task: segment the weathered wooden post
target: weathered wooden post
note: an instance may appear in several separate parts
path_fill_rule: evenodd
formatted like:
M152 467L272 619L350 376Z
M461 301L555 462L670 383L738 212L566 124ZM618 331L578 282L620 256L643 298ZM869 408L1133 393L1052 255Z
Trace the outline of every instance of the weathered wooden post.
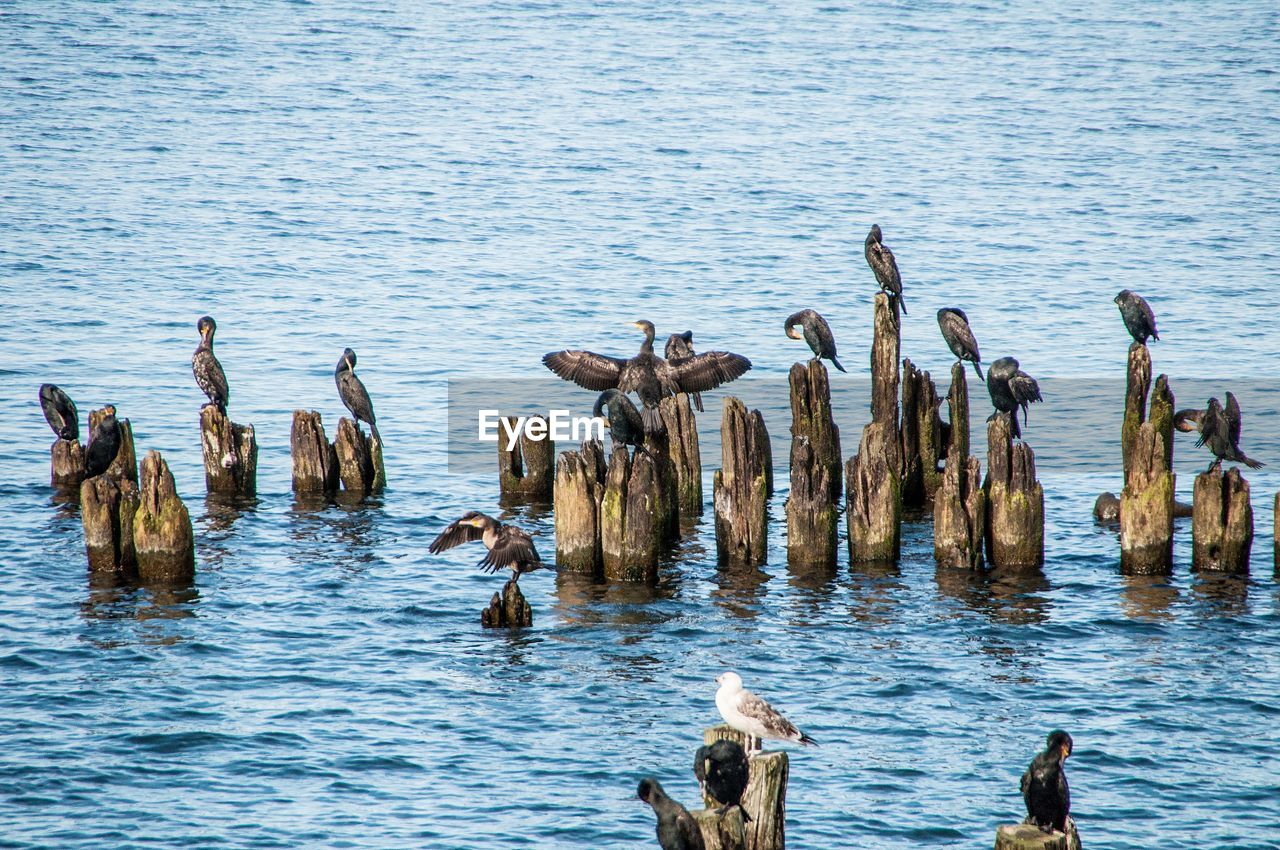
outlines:
M702 491L702 472L696 420L688 395L681 393L675 396L663 399L658 408L666 429L668 457L675 476L675 501L679 520L691 521L701 516L703 508Z
M121 445L115 459L103 475L114 479L126 479L137 485L138 476L135 445L129 418L117 418L120 430ZM90 435L109 411L114 413L114 408L103 408L89 412Z
M919 371L909 359L904 359L901 391L902 489L903 507L918 508L926 506L942 483L942 476L937 470L938 461L943 457L942 425L938 412L940 404L936 387L929 373Z
M994 850L1068 850L1067 836L1061 832L1046 833L1034 824L1003 825L998 827Z
M803 565L824 564L835 565L837 544L837 502L841 493L841 454L838 428L832 415L828 371L817 358L794 364L790 371L790 402L792 415L790 465L791 490L786 506L789 563Z
M771 457L768 434L760 410L748 411L739 398L725 397L721 429L722 449L722 466L715 474L713 484L715 523L718 558L721 564L756 566L765 563L767 556L767 509L770 471L767 465Z
M85 474L85 457L84 446L77 440L70 440L59 438L50 446L51 460L51 485L54 489L71 493L78 493Z
M1121 494L1118 512L1120 527L1121 571L1128 574L1166 574L1172 571L1174 499L1176 481L1172 468L1172 453L1174 400L1165 375L1160 375L1151 390L1151 359L1147 345L1134 341L1129 348L1125 403L1121 442L1125 486ZM1150 390L1150 418L1148 422L1148 394Z
M134 544L133 523L139 500L138 486L127 478L115 479L107 473L82 481L80 489L80 509L90 571L132 575L136 564L136 552Z
M981 485L981 469L979 459L969 455L969 401L964 363L959 361L953 366L951 388L948 396L951 428L946 465L941 485L934 497L934 558L940 566L971 569L980 569L983 563L983 544L986 516L986 495Z
M600 506L600 529L603 573L607 579L652 583L656 581L659 555L666 540L668 509L664 502L666 496L657 458L654 454L641 450L630 456L625 446L618 446L610 457L605 477L605 487Z
M601 443L595 439L582 443L580 450L561 452L556 468L556 479L553 492L556 545L556 562L561 571L596 575L602 572L600 509L605 490L606 466Z
M780 750L759 753L749 759L749 780L741 802L751 820L745 824L747 850L782 850L785 846L785 800L789 774L789 760L786 752ZM722 724L704 730L704 743L708 746L721 739L732 740L745 748L747 741L744 734ZM704 797L704 804L710 807L717 804L709 797Z
M481 612L481 626L488 628L519 628L532 626L532 618L531 607L520 590L517 582L513 579L509 579L502 589L501 593L495 592L488 607Z
M704 850L748 850L748 832L739 807L735 806L721 814L719 805L709 805L704 809L690 812L698 824L703 840Z
M1150 389L1152 366L1149 350L1146 345L1135 341L1129 346L1124 413L1122 424L1121 444L1124 475L1124 481L1128 483L1131 458L1132 446L1136 439L1139 427L1146 419L1147 398Z
M555 445L549 434L549 424L545 417L535 415L527 418L520 432L515 431L517 420L513 417L503 417L499 428L498 455L500 495L505 502L531 502L546 503L552 501L555 478Z
M339 466L335 448L327 439L320 414L316 411L294 410L291 432L292 488L299 495L331 497L338 489L339 477Z
M1038 568L1043 564L1044 544L1044 490L1036 478L1034 453L1024 441L1013 445L1009 414L997 414L988 425L988 473L984 488L987 496L987 521L986 540L987 560L995 568Z
M202 408L200 416L202 450L207 492L250 498L256 494L256 470L258 450L254 427L234 423L210 403Z
M1224 474L1218 465L1211 470L1197 475L1194 486L1192 527L1193 537L1193 568L1200 570L1247 573L1253 536L1253 514L1250 499L1250 486L1237 467L1233 467Z
M133 520L133 537L136 550L138 578L143 582L172 583L190 582L194 576L194 540L192 524L187 509L177 494L173 477L159 452L151 450L143 461L138 507Z
M896 561L899 555L902 502L902 447L899 426L899 322L896 307L883 292L875 296L873 341L870 356L872 379L871 422L864 428L857 453L846 464L846 513L850 558L853 563Z
M355 421L342 416L339 420L334 449L337 459L338 475L347 498L359 500L381 490L385 482L385 473L382 468L380 442L362 432Z

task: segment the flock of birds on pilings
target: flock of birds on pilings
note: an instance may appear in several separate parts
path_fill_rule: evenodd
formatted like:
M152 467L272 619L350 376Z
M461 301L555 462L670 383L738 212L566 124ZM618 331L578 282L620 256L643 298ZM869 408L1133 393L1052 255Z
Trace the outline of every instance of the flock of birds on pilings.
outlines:
M664 398L686 392L697 410L703 411L701 394L731 382L751 369L752 363L743 355L721 351L694 353L692 332L670 335L661 358L655 352L656 329L650 321L635 322L645 336L639 352L629 359L580 350L553 351L543 358L544 365L561 378L598 393L593 414L606 420L613 443L647 452L646 437L665 428L657 407ZM718 802L721 812L740 805L750 777L750 760L765 739L812 744L816 743L761 698L744 689L737 673L726 672L717 679L716 705L728 725L747 737L747 747L724 739L698 749L693 768L705 795ZM996 359L984 372L978 343L964 310L952 306L936 312L942 339L958 360L970 363L987 388L996 416L1007 416L1012 436L1020 438L1019 411L1025 427L1029 405L1043 400L1038 383L1012 356ZM511 569L513 584L522 573L555 566L540 559L531 535L518 527L473 510L447 526L428 546L433 555L469 542L482 542L487 551L479 566L491 572ZM1069 824L1069 791L1062 765L1073 749L1071 735L1056 729L1024 773L1021 785L1030 823L1048 832L1065 832ZM1236 396L1227 391L1224 404L1212 397L1205 408L1178 410L1173 425L1181 432L1199 432L1197 443L1213 454L1210 470L1226 461L1261 467L1240 449L1241 413ZM666 850L695 850L704 846L697 823L686 809L666 795L658 781L648 777L639 784L638 797L655 810L659 844ZM196 323L200 341L192 357L193 377L212 405L225 417L231 397L227 378L214 352L215 320L207 315ZM843 373L833 329L819 312L805 308L788 316L783 327L788 338L806 341L815 359L826 360ZM357 354L347 347L334 370L339 397L356 420L365 424L380 443L371 397L356 372ZM115 408L109 404L88 439L83 470L86 481L107 472L121 449L122 435ZM874 225L866 238L863 251L879 287L905 316L902 281L893 252L883 243L880 226ZM41 385L38 397L48 424L61 440L79 441L80 429L76 403L54 384ZM1159 340L1154 313L1143 297L1126 289L1114 297L1125 326L1135 341Z

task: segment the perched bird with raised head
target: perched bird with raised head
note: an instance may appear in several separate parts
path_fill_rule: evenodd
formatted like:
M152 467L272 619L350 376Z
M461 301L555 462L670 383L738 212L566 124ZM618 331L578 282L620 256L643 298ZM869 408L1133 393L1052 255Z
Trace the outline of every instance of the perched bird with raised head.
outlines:
M45 419L56 435L61 439L78 442L80 432L77 408L72 399L56 385L42 384L39 390L39 399Z
M1154 313L1146 301L1139 295L1126 289L1119 292L1113 300L1117 304L1126 328L1134 340L1145 345L1149 338L1160 339L1157 331Z
M1196 443L1196 447L1205 446L1215 457L1208 469L1212 470L1225 461L1244 464L1252 469L1262 468L1265 464L1248 457L1239 448L1242 425L1240 408L1236 397L1229 391L1225 394L1226 408L1222 406L1216 397L1210 398L1207 408L1192 420L1189 416L1180 422L1184 412L1175 415L1175 423L1180 430L1191 430L1186 423L1194 421L1198 428L1200 435Z
M846 371L838 359L836 345L833 334L825 318L811 308L794 313L788 317L784 326L787 337L793 339L804 339L814 354L814 359L829 359L839 371ZM802 327L802 334L795 331L796 325Z
M656 816L656 833L660 847L664 850L705 850L700 828L695 820L685 807L669 797L655 778L645 777L639 784L636 796L652 808Z
M1020 407L1026 423L1028 404L1043 401L1037 381L1021 369L1018 361L1011 357L1003 357L992 363L987 371L987 386L992 402L998 412L1009 414L1012 437L1022 437L1016 413Z
M961 361L971 362L980 380L985 379L981 367L981 359L978 344L969 324L967 316L964 311L958 308L943 308L937 311L937 319L943 337L952 353Z
M551 566L542 562L535 548L531 537L523 530L513 525L503 523L485 514L475 511L470 511L444 529L429 546L429 553L436 554L468 542L481 541L489 552L477 565L486 571L494 574L504 568L512 569L512 581L518 581L520 575Z
M200 337L200 342L192 355L192 370L197 383L200 388L209 399L209 403L214 405L225 417L229 400L229 386L222 367L214 353L213 348L216 323L212 317L204 316L198 320L197 327Z
M741 809L744 822L752 820L741 806L741 799L749 781L749 761L746 752L739 743L722 738L707 746L701 746L695 754L694 772L701 789L719 804L721 815L735 804Z
M121 449L122 441L120 427L115 415L117 409L112 405L108 405L104 408L106 414L92 431L85 455L85 479L93 478L106 472L114 461Z
M668 362L674 365L695 356L695 352L692 345L693 339L693 332L687 329L684 333L672 334L668 337L664 350L664 356ZM695 392L690 394L691 401L698 412L704 412L703 405L700 392Z
M1061 730L1055 730L1048 734L1046 749L1036 755L1022 776L1020 785L1028 813L1027 822L1035 825L1045 832L1066 832L1070 806L1069 788L1064 770L1064 762L1072 753L1073 741L1069 734Z
M593 416L603 418L607 421L613 447L631 446L641 450L647 450L644 444L644 426L640 412L626 395L617 389L607 389L599 395L593 408Z
M816 741L804 733L760 697L744 689L741 677L735 672L727 671L714 680L720 685L715 698L717 709L727 724L732 728L748 736L748 753L753 754L760 751L764 739L795 742L806 745L817 745Z
M341 400L356 420L367 423L374 438L381 444L381 440L376 424L376 419L369 395L361 380L355 373L357 358L356 353L350 348L346 348L335 369L335 381Z
M881 290L890 294L897 302L903 314L907 313L902 295L902 284L895 257L891 249L882 243L882 232L878 224L873 224L864 242L864 253L867 263L873 271Z

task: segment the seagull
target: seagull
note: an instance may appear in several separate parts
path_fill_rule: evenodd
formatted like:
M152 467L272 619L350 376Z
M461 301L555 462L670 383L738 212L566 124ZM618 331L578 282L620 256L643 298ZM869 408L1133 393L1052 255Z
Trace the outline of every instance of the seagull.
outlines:
M761 698L743 689L741 676L729 670L715 679L720 686L716 694L716 705L721 715L730 727L748 736L747 749L749 756L760 752L763 739L791 741L807 745L817 745L816 741L804 733Z

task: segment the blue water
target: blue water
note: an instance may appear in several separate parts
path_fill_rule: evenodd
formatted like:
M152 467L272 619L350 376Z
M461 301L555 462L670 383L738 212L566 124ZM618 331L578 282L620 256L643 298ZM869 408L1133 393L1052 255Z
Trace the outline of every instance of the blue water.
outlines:
M1280 13L1269 3L884 4L565 3L488 4L0 3L0 414L5 442L0 508L6 527L0 586L0 847L652 847L652 816L632 795L646 773L690 805L697 792L688 766L703 727L715 721L713 676L731 666L824 745L793 754L787 832L794 847L990 846L995 825L1021 816L1017 777L1050 728L1067 727L1077 744L1068 768L1081 835L1089 847L1273 848L1280 815L1280 586L1272 577L1271 499L1280 487L1279 333ZM934 568L929 522L908 524L899 568L815 577L786 570L781 492L775 497L769 567L743 575L717 572L709 522L682 545L654 591L534 573L524 579L536 626L514 634L483 632L476 615L498 582L474 569L478 551L424 552L435 531L469 507L497 512L495 475L448 472L446 380L544 378L540 354L563 346L634 352L634 318L751 356L757 368L735 391L786 434L781 375L803 352L780 332L786 314L814 305L832 322L853 382L865 377L873 286L860 243L874 220L898 255L907 293L902 352L943 379L951 362L932 317L940 305L966 308L988 361L1011 353L1047 387L1027 434L1045 462L1048 564L1037 576L968 575ZM1118 410L1127 339L1110 298L1126 286L1150 299L1163 333L1152 354L1183 403L1233 389L1245 405L1245 450L1272 465L1250 476L1259 532L1249 579L1192 576L1189 529L1180 524L1172 579L1121 578L1115 536L1088 517L1097 492L1119 489ZM79 515L52 500L38 384L62 385L85 411L111 401L132 421L139 449L163 451L196 522L198 578L191 589L109 587L87 577ZM330 373L349 344L377 408L391 486L363 509L300 510L289 493L288 430L294 407L341 413ZM236 420L256 424L261 449L258 504L235 511L204 501L191 353L201 314L214 314ZM1179 438L1179 495L1208 458ZM555 550L549 514L519 511L545 555ZM867 411L842 401L838 415L850 453ZM719 392L701 421L705 436L718 422Z

